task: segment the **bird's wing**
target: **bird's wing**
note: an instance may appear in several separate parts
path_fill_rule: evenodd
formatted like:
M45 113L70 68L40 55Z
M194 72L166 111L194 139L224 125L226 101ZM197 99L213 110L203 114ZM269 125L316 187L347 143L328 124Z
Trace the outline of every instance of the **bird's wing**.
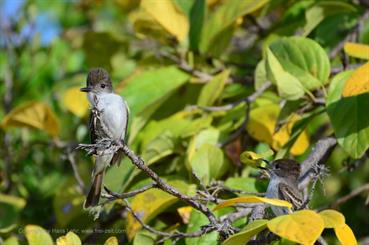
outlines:
M97 140L97 138L98 138L96 133L97 123L97 119L95 114L94 111L91 111L89 119L89 123L90 139L92 144L95 144Z
M295 210L301 207L303 203L303 199L301 194L297 188L294 188L294 185L290 185L282 182L283 183L279 183L278 190L279 194L279 198L280 196L282 200L285 200L289 202L293 205L293 210Z

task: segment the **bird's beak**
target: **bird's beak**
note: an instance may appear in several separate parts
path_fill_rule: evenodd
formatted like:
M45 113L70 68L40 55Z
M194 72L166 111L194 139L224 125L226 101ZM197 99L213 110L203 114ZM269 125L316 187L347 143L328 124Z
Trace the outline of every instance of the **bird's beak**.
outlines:
M81 88L80 91L83 92L90 92L92 89L89 87L83 87L85 88Z

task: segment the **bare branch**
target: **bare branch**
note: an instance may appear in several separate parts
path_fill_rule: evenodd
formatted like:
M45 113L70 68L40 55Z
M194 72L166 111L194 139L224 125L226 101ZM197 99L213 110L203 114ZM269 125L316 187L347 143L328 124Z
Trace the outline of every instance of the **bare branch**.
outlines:
M156 183L152 183L130 192L122 193L117 193L110 190L105 186L104 185L104 190L106 191L109 196L107 197L110 199L125 199L131 197L132 197L138 194L146 191L153 188L156 188Z
M332 208L336 208L342 204L355 197L363 192L369 191L369 183L367 183L363 185L354 190L347 195L340 198L331 205Z

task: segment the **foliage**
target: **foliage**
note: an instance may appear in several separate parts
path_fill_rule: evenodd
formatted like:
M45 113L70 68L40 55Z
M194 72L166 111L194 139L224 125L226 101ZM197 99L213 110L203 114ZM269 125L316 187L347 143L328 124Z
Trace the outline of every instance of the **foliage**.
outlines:
M252 220L247 214L231 222L237 233L225 237L214 229L201 236L180 238L177 244L244 244L255 237L262 238L267 230L284 239L303 244L312 244L322 235L329 244L354 244L368 236L369 212L365 205L368 188L361 188L368 180L369 119L367 111L369 104L369 7L365 1L338 0L281 1L277 0L241 1L209 0L119 0L111 1L91 0L75 1L5 0L0 3L0 92L3 104L0 108L0 156L0 236L4 244L65 244L106 243L154 244L166 236L147 231L125 206L129 205L144 223L167 234L191 233L208 228L209 218L194 207L159 188L152 188L123 200L103 198L103 205L92 211L98 219L82 208L89 181L94 159L75 149L78 143L89 143L88 124L88 100L78 89L84 86L88 69L98 66L107 69L111 75L116 93L124 97L130 108L128 145L159 176L182 193L200 199L219 220L239 210L239 203L290 206L289 202L255 196L266 191L267 182L256 168L265 166L261 159L293 158L303 163L311 155L318 140L330 136L339 142L320 162L330 168L330 175L313 190L313 197L309 204L310 210L303 210L273 218L269 209L265 219ZM148 175L135 167L127 156L119 166L112 166L107 171L103 184L114 193L127 193L144 187L152 182Z

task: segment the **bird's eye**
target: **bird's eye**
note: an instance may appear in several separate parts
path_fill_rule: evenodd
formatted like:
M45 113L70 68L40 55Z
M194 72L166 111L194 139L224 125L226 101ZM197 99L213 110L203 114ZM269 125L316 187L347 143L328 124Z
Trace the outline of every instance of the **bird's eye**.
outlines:
M105 84L101 84L101 88L105 88Z
M275 167L275 169L279 169L280 168L279 164L276 164Z

